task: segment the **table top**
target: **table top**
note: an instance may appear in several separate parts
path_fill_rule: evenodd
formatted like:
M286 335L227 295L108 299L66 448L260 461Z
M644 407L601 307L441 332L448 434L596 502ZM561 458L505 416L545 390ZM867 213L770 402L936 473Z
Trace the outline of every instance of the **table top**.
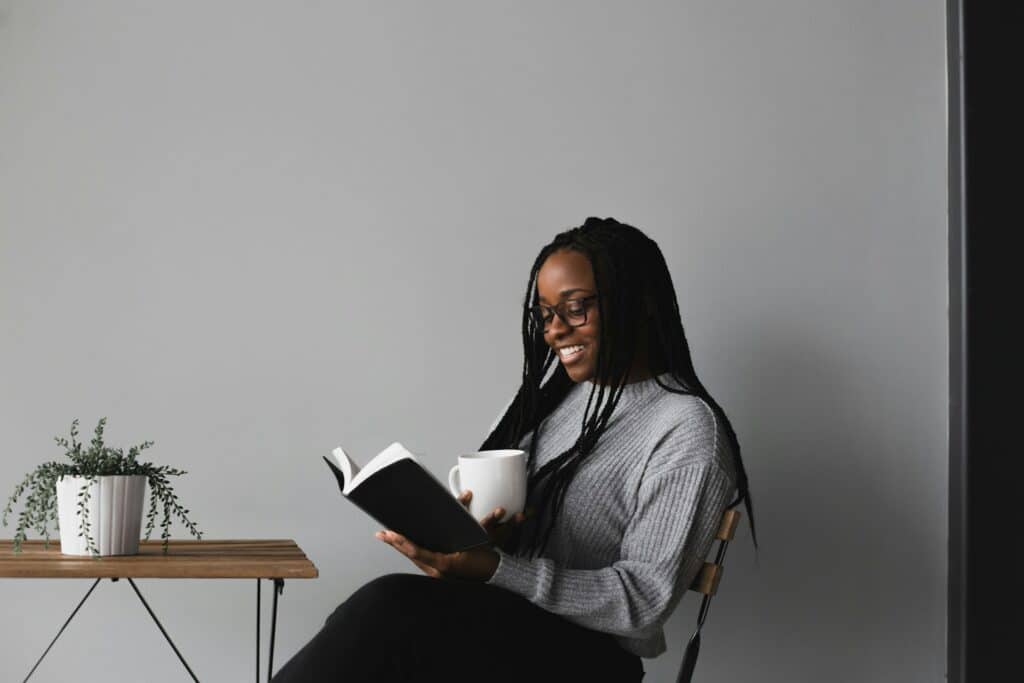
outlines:
M61 555L59 540L51 540L45 549L43 540L27 540L21 543L21 553L13 553L13 540L0 540L0 577L41 578L278 578L286 579L317 578L318 570L294 541L289 539L213 540L170 540L166 556L162 550L162 540L141 541L138 555L94 557Z

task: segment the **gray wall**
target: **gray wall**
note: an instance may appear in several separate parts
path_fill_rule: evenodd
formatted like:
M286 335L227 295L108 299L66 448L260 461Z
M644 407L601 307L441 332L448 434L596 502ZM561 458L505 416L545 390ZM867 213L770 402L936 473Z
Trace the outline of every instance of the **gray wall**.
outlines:
M704 681L941 681L945 667L947 373L944 1L611 2L256 3L0 2L0 425L5 445L0 471L3 498L36 463L62 455L52 441L78 416L88 430L105 414L114 446L155 439L151 459L189 470L175 485L208 538L295 538L320 569L320 579L288 583L281 604L278 665L296 651L344 596L379 573L419 570L371 535L377 526L340 498L319 456L340 443L363 460L399 439L440 475L460 451L475 448L516 385L520 371L519 308L532 258L555 233L592 215L611 215L643 228L661 245L670 266L699 374L731 415L746 452L762 546L756 558L745 525L730 552L724 588L713 609L698 670ZM80 660L85 680L182 681L183 671L127 585L102 583L34 679L70 680ZM140 586L203 681L249 680L253 672L254 581L150 582ZM0 680L21 680L88 585L84 581L0 580ZM650 682L671 681L697 608L691 595L669 621L670 654L645 662Z

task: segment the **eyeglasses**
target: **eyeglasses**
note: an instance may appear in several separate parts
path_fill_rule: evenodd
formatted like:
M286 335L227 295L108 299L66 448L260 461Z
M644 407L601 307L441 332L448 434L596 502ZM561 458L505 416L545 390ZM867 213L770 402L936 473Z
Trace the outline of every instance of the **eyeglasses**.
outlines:
M527 308L533 320L537 325L546 329L557 312L561 320L571 327L578 327L584 325L587 321L588 301L598 298L598 294L585 297L567 300L555 306L537 305Z

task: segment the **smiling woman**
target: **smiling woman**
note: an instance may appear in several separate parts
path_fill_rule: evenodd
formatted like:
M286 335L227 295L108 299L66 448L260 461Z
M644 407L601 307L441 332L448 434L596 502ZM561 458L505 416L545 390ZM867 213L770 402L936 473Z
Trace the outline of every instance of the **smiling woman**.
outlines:
M640 681L644 675L641 657L653 658L667 650L662 627L701 567L725 509L745 501L753 533L751 503L737 439L726 415L695 375L668 268L657 244L637 229L610 219L589 218L582 226L561 233L541 250L531 270L522 317L524 364L522 384L481 445L480 449L528 448L527 514L502 522L501 508L480 520L491 538L491 545L453 554L436 553L387 530L376 535L408 558L425 576L392 574L373 580L340 604L317 635L282 668L275 681L429 681L486 670L488 680L583 680Z
M552 253L546 260L537 277L538 304L531 308L534 322L543 329L545 341L555 349L564 368L575 383L591 378L595 375L599 342L600 315L595 306L598 298L593 272L588 259L580 252L566 249Z

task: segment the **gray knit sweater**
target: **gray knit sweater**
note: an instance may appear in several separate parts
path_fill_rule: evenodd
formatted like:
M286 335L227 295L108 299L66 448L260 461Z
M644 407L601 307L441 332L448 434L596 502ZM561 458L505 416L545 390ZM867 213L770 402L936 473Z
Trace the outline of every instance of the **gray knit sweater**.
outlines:
M626 385L604 434L573 476L543 557L531 559L498 550L500 561L495 574L486 582L512 591L546 610L589 629L613 634L625 650L649 659L666 651L663 626L699 571L713 541L723 511L735 493L736 476L726 433L708 405L697 397L666 392L652 378ZM562 403L540 424L537 454L530 474L571 446L579 435L589 392L594 385L587 381L574 385ZM524 436L518 447L528 451L533 432ZM664 385L678 386L668 373L659 377Z

